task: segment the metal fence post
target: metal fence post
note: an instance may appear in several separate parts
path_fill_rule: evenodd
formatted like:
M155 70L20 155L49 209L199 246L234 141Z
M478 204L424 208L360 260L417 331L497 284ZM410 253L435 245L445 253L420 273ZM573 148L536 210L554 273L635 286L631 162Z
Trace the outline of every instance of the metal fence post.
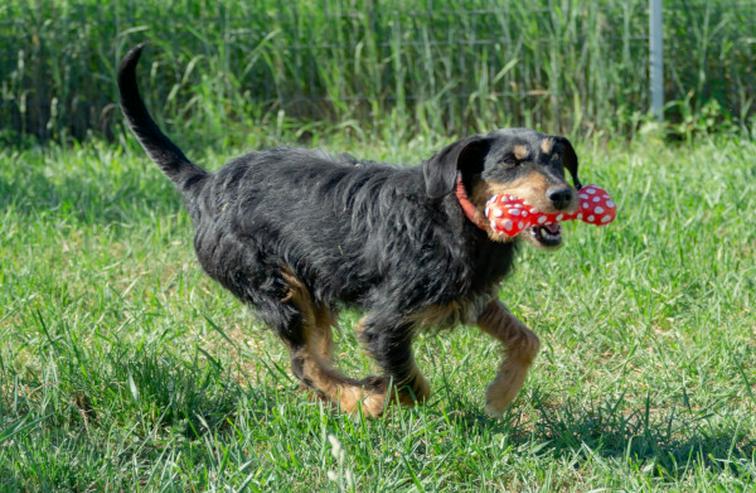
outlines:
M649 7L650 14L649 17L649 65L650 81L651 103L651 110L656 119L660 121L663 120L663 107L664 103L663 84L663 39L662 8L662 0L650 0Z

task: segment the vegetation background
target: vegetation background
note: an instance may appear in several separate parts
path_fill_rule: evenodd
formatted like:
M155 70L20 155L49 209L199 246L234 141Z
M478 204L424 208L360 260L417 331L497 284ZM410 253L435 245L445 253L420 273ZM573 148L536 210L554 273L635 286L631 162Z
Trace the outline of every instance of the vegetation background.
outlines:
M756 478L756 358L754 300L756 272L756 145L754 141L754 1L664 1L666 122L648 118L647 4L646 0L428 1L176 1L6 0L0 4L0 491L752 491ZM290 376L284 348L251 314L199 270L191 249L191 224L171 186L122 126L114 84L117 62L131 45L149 40L138 76L149 107L170 136L197 162L211 169L246 149L277 145L309 145L395 163L416 164L459 135L506 126L528 126L569 135L578 148L584 180L604 185L617 199L621 216L607 229L566 224L566 246L551 255L523 248L516 273L502 286L501 298L540 335L544 347L519 398L500 421L482 414L483 393L500 357L499 347L473 329L420 337L417 356L435 391L427 406L396 410L377 422L346 416L307 399ZM342 369L355 376L374 371L350 330L359 314L347 311L340 317L337 338Z
M0 5L2 107L0 129L56 140L80 139L91 133L112 138L122 122L115 103L115 74L118 61L130 46L147 39L152 45L142 84L147 101L190 143L219 145L248 144L245 137L260 126L292 131L302 139L327 129L359 135L391 135L404 140L419 132L462 133L510 125L534 126L555 132L633 136L648 107L648 0L553 1L428 0L418 1L294 0L283 5L271 0L171 1L9 0ZM754 70L754 25L756 1L720 1L666 0L664 17L667 117L682 125L675 131L684 136L697 127L746 126L752 116L756 86Z

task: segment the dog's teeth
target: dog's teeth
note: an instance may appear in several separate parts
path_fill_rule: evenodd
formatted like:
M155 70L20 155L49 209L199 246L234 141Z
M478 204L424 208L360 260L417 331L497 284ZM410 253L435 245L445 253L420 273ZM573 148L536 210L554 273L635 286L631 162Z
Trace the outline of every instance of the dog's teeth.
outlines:
M538 228L540 233L535 233L535 230L532 231L535 236L540 236L543 240L550 241L558 241L561 237L561 232L554 233L550 232L547 228Z

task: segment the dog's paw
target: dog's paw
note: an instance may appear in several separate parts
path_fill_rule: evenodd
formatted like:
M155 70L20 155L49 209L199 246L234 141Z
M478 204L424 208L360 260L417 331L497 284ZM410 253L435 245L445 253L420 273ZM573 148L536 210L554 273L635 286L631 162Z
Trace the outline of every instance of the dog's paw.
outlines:
M506 406L502 408L489 402L487 402L484 409L486 415L491 418L496 419L501 418L506 408Z
M383 376L378 376L373 375L366 377L358 382L361 386L373 392L385 393L388 387L389 380Z
M371 390L361 386L349 386L341 389L338 400L340 409L348 414L357 415L361 414L366 417L373 418L377 418L383 414L385 405L385 393L379 391Z
M423 402L427 401L430 396L431 392L430 385L428 381L422 375L418 374L416 379L415 384L413 391L415 400L419 402Z
M497 379L488 386L486 393L486 400L485 411L487 415L493 418L499 418L513 402L521 386L521 382L513 382L502 379Z
M377 418L382 416L386 410L386 401L385 394L377 393L372 393L363 398L360 404L361 410L363 415L370 418Z

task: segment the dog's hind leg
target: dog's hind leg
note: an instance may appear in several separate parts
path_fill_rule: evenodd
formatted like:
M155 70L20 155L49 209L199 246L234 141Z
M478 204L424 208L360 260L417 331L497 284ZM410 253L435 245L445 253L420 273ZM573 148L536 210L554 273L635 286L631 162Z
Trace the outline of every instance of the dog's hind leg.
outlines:
M293 372L302 383L316 392L320 397L337 404L343 410L350 413L361 411L368 416L379 416L383 409L383 393L377 390L375 384L346 377L331 366L333 314L329 308L315 303L309 291L303 283L289 271L283 271L283 277L288 287L288 293L282 301L282 309L291 310L294 316L289 317L286 326L279 328L279 333L290 348Z
M492 383L488 386L486 394L486 411L493 416L498 416L514 398L523 385L529 368L539 349L540 343L538 337L512 314L498 301L493 301L486 308L479 317L477 323L482 330L501 342L504 347L506 354L500 365L496 376Z
M333 336L332 332L335 324L335 320L334 313L327 307L320 306L314 308L314 321L311 334L311 346L318 356L327 362L331 362L333 354Z

